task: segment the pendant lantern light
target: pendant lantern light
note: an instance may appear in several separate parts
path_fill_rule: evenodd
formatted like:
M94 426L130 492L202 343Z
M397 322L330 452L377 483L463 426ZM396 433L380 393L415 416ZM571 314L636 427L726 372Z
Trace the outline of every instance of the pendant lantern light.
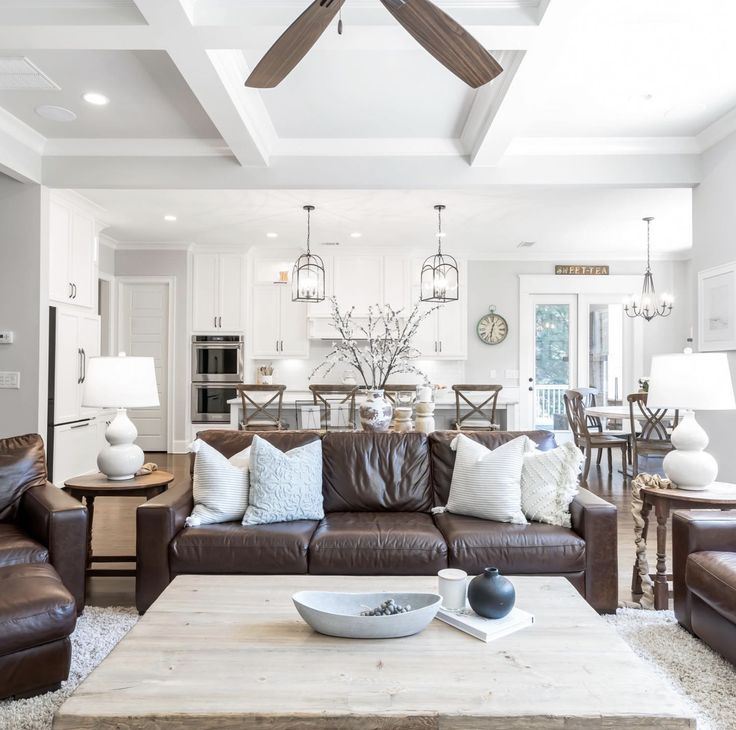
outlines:
M442 213L446 208L445 204L433 206L438 214L438 253L426 259L421 269L421 301L440 303L457 301L459 297L459 282L458 265L455 258L442 252L442 240L445 234L442 229Z
M665 317L669 315L673 308L673 299L671 295L663 293L657 302L656 293L650 262L650 225L654 217L646 217L641 220L647 223L647 262L641 294L638 303L634 296L624 305L624 310L629 317L633 318L640 317L648 322L658 316Z
M307 214L307 248L306 253L299 256L294 266L292 274L292 302L313 303L320 302L325 299L325 272L324 263L321 257L311 253L311 214L316 208L312 205L307 205L303 207Z

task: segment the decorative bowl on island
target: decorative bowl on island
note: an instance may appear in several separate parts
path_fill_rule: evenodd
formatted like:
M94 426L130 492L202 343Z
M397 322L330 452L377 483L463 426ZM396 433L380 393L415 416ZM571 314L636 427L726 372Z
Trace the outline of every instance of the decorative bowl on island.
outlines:
M342 638L373 639L399 638L419 633L433 620L441 604L441 596L434 593L345 593L314 591L302 591L293 595L292 599L297 610L306 623L319 633ZM380 606L391 599L399 606L411 607L409 611L388 615L360 615Z

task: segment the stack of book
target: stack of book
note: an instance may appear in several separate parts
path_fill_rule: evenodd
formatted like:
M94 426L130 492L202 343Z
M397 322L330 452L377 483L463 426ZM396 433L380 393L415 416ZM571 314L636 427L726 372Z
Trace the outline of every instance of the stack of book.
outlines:
M500 638L532 625L534 621L534 615L515 607L506 617L499 619L488 619L480 616L469 608L456 610L448 609L441 607L438 612L436 618L485 642L489 642Z

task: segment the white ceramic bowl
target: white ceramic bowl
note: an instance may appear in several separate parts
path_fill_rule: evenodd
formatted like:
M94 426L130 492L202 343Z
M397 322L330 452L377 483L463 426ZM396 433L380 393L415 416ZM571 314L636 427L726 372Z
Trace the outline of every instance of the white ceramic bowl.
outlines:
M327 635L346 638L380 639L404 637L421 632L434 618L441 604L441 596L433 593L345 593L310 591L302 591L293 595L292 599L299 614L315 631ZM411 610L405 613L387 616L360 616L361 611L374 609L390 598L402 606L411 605Z

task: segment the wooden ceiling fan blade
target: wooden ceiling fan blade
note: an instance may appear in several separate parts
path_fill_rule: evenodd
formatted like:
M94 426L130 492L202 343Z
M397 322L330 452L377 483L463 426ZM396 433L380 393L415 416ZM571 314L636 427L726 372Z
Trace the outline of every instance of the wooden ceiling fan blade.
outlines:
M380 0L403 27L432 55L446 67L471 87L477 88L491 81L503 71L502 67L478 41L450 16L428 0Z
M289 27L273 45L261 60L245 82L246 86L256 88L272 88L278 85L295 67L313 46L340 10L345 0L315 0Z

